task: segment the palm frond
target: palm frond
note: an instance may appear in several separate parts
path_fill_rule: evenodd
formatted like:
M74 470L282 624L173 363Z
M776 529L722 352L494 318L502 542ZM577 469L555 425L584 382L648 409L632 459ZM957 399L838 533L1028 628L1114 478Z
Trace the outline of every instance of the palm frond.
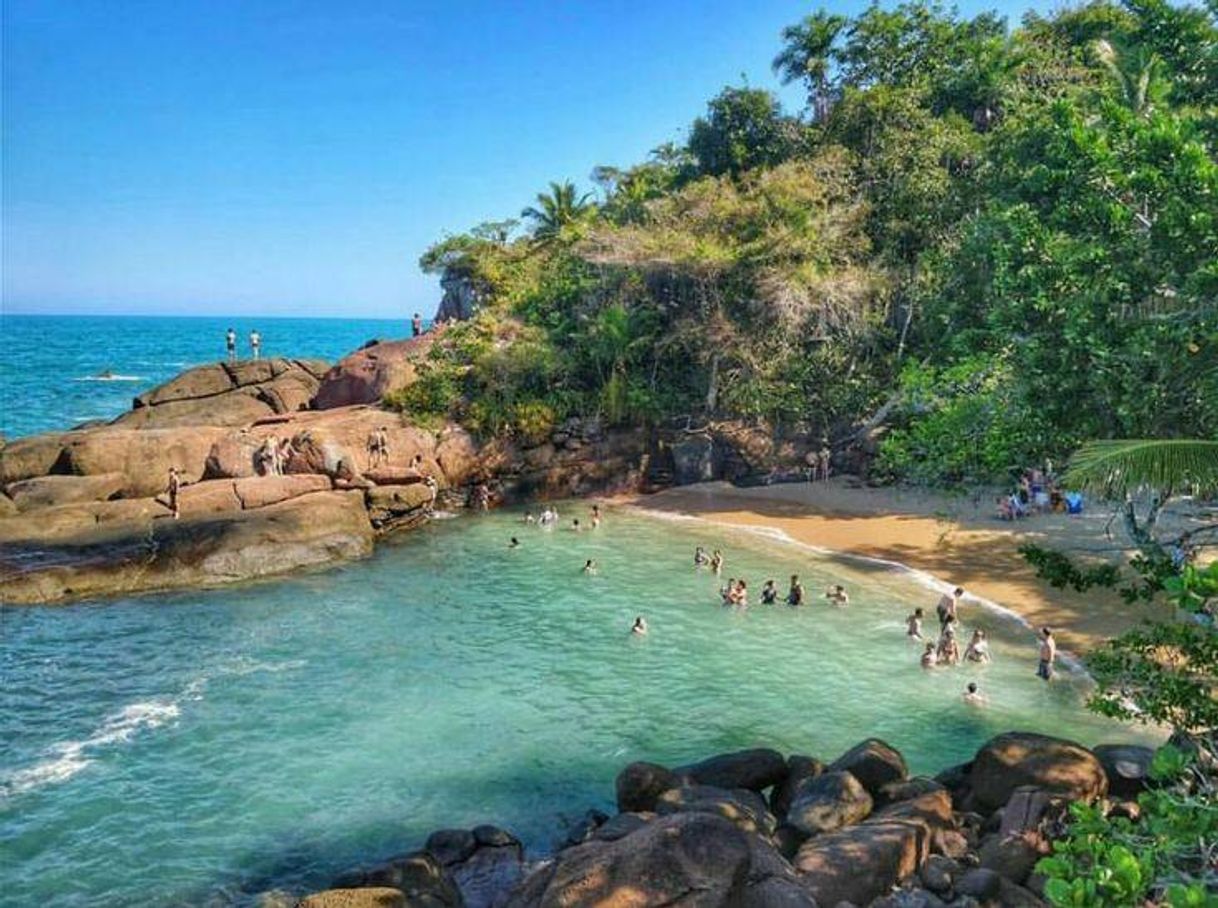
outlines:
M1090 441L1081 446L1070 459L1063 480L1068 487L1088 489L1110 495L1122 495L1140 488L1183 491L1187 489L1199 494L1210 494L1218 491L1218 441L1201 439L1174 439L1140 440L1119 439Z

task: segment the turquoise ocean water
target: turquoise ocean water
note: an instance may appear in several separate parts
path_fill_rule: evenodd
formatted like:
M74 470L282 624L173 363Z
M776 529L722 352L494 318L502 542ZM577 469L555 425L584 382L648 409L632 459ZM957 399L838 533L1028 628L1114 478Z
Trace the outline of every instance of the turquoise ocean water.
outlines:
M171 378L187 367L225 359L225 332L231 325L238 334L240 356L248 356L248 334L256 327L263 337L263 356L317 357L334 361L371 339L409 336L408 318L393 320L292 318L35 316L0 314L0 431L10 438L68 427L87 420L113 418L130 408L133 396ZM106 370L117 376L109 380L97 379Z
M1083 712L1084 680L1068 674L1049 686L1035 678L1035 643L1028 629L977 605L965 606L962 623L991 630L994 664L923 672L902 620L914 603L932 607L937 595L906 573L832 558L754 534L613 509L601 530L579 533L529 528L510 512L440 521L383 546L366 562L278 582L51 608L0 609L0 906L246 904L263 889L322 887L349 866L416 847L432 828L492 821L510 826L535 850L545 849L589 806L611 809L614 773L634 758L677 763L733 748L763 745L830 758L866 735L880 735L903 750L915 771L930 771L967 758L991 735L1014 727L1067 735L1088 743L1134 739L1136 733ZM853 596L850 608L720 607L717 578L691 567L696 543L726 549L726 575L747 577L756 597L764 579L800 572L811 592L841 581ZM993 700L985 710L966 706L959 695L975 679ZM640 613L652 624L647 638L633 638L627 630ZM601 564L595 577L580 572L587 557ZM585 505L571 504L563 516L583 515Z

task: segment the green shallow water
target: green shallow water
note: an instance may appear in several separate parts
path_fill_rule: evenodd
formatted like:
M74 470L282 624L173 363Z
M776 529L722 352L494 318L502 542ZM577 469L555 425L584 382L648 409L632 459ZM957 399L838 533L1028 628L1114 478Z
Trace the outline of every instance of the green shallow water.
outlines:
M1073 675L1047 686L1034 678L1035 646L1030 631L997 613L966 603L962 623L991 631L994 664L924 672L917 665L919 648L904 637L903 618L916 603L932 614L937 595L906 573L825 556L755 534L613 510L601 530L580 533L523 526L512 512L440 521L385 546L369 561L278 583L53 608L1 610L0 811L0 905L155 905L241 902L262 889L320 887L352 865L415 847L432 828L492 821L511 827L535 850L547 849L588 806L610 807L615 773L634 758L676 763L735 748L763 745L830 758L865 736L880 735L901 749L915 770L932 771L965 759L989 736L1015 727L1065 735L1087 743L1136 738L1136 733L1083 712L1085 681ZM814 597L809 608L722 609L715 576L692 569L692 549L697 543L726 549L727 575L747 577L756 600L763 580L799 572ZM815 599L830 582L845 583L853 599L848 610L831 609ZM968 708L959 697L968 680L977 680L993 701L988 709ZM653 627L647 638L632 638L627 629L640 613ZM597 577L581 574L587 557L601 563ZM564 523L588 510L575 503L564 508Z

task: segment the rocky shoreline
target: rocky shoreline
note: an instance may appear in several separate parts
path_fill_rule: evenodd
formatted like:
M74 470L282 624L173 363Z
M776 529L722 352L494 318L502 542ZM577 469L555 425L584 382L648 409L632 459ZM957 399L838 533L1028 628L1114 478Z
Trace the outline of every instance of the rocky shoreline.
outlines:
M590 809L550 855L530 859L515 836L497 826L436 830L421 848L375 866L356 869L334 880L333 888L301 897L280 891L262 893L257 900L265 908L534 908L679 905L706 908L1033 908L1043 905L1043 883L1033 868L1061 832L1070 802L1100 803L1107 811L1137 818L1136 796L1147 787L1152 749L1133 745L1106 745L1090 749L1064 739L1012 731L987 741L969 763L947 768L934 777L911 776L900 752L880 739L867 739L827 764L811 756L759 748L714 756L697 763L673 768L645 762L630 763L616 776L616 815Z
M807 445L775 441L761 430L726 424L691 430L604 429L596 420L568 419L543 439L477 438L456 423L424 428L379 404L385 393L413 382L416 364L434 342L435 332L412 340L371 343L331 367L321 361L276 359L198 366L135 398L132 409L111 422L13 440L0 446L0 603L51 604L91 597L219 586L366 557L385 534L421 525L435 509L468 507L483 484L498 502L628 492L711 479L770 475L780 468L797 471ZM291 443L291 454L274 475L264 475L258 451L269 438ZM180 519L173 519L165 489L170 467L181 475ZM368 439L383 430L389 456L373 456Z

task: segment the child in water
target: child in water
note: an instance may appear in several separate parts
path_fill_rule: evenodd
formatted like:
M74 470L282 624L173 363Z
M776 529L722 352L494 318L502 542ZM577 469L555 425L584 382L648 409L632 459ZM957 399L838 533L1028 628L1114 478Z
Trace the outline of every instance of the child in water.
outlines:
M646 635L648 632L648 627L646 621L642 616L637 616L631 629L631 633L635 635Z
M978 685L974 682L970 682L967 687L963 697L964 703L974 706L985 706L988 702L988 698L978 690Z
M849 605L849 597L842 585L838 584L831 587L826 591L825 598L833 605L843 607Z
M906 620L907 624L907 636L914 639L922 639L921 629L924 612L922 608L918 607Z
M966 661L979 662L986 662L990 660L990 656L985 631L979 628L974 630L972 637L965 651L964 657Z
M923 653L920 660L922 668L926 669L933 668L938 664L938 660L935 649L935 644L932 642L927 642Z

